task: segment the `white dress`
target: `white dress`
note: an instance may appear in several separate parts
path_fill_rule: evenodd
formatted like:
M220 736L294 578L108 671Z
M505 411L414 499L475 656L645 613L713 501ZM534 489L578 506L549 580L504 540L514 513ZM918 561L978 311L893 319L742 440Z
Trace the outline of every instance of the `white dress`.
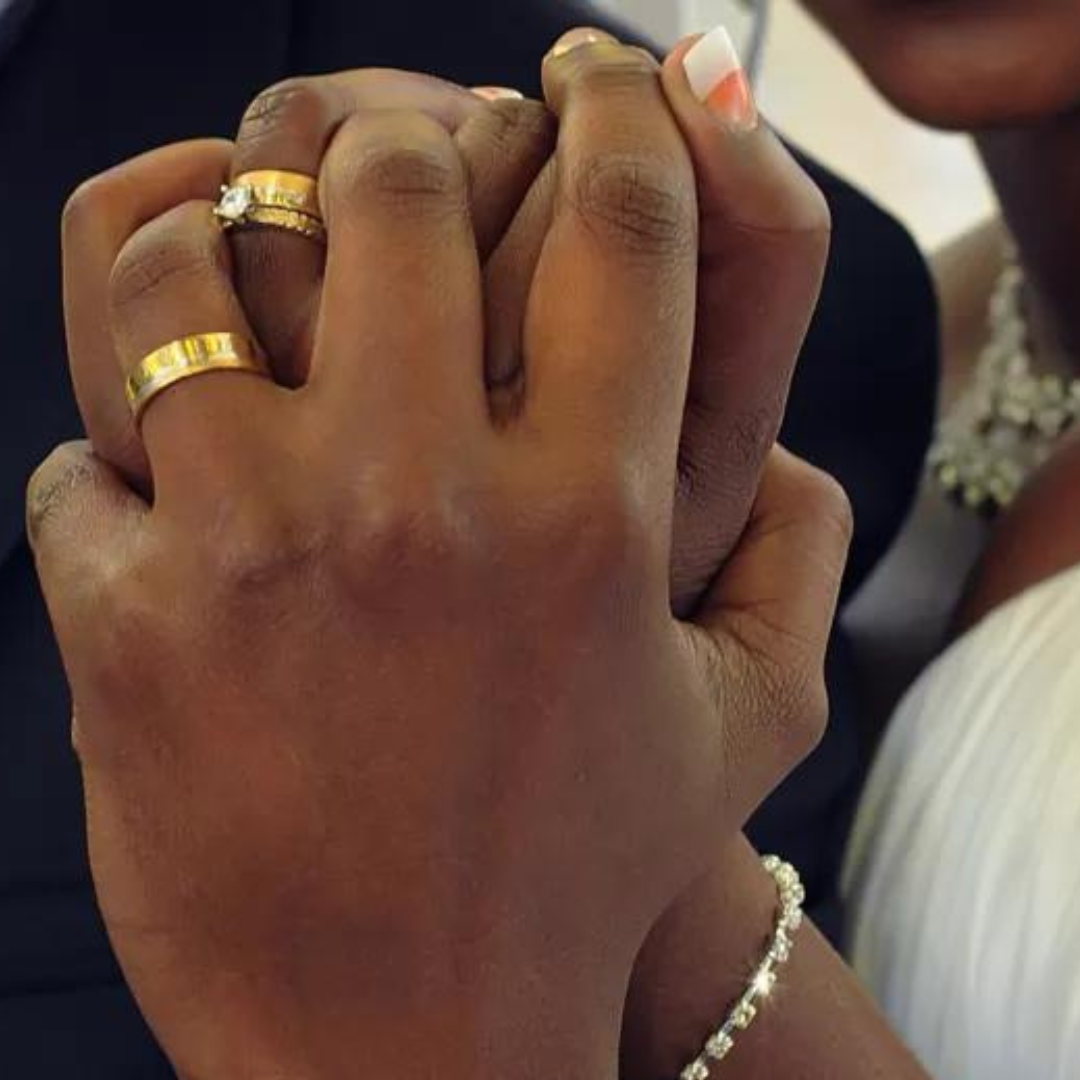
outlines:
M1046 581L998 610L953 645L916 683L893 718L858 814L844 878L852 916L851 958L896 1028L937 1080L1080 1080L1080 567Z

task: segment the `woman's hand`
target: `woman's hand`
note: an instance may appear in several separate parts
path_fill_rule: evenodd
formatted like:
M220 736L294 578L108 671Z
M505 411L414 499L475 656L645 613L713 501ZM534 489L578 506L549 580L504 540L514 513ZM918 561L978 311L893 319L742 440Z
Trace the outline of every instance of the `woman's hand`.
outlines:
M528 295L520 394L493 426L483 372L482 292L461 153L443 125L414 113L354 115L332 137L321 175L331 244L306 385L292 393L253 379L219 375L174 388L148 411L143 432L155 486L152 508L85 449L62 450L37 475L30 494L30 527L75 694L96 883L117 949L148 1017L184 1074L341 1071L361 1052L369 1067L512 1072L593 1072L613 1062L622 994L636 950L663 907L705 866L714 837L731 832L812 741L820 711L820 659L839 572L844 530L829 531L817 575L802 572L807 545L768 531L720 580L698 628L681 627L667 615L672 493L693 331L697 220L691 164L648 60L614 45L571 53L548 72L552 102L563 117L553 219ZM202 202L175 206L158 191L159 205L135 207L121 248L72 213L68 271L73 362L84 386L102 384L107 356L127 370L160 343L200 329L251 331L231 275L231 255ZM202 144L136 162L132 169L170 184L224 158L221 146ZM753 209L751 176L731 170L726 210ZM138 201L142 188L123 170L101 183ZM287 372L294 333L283 332L274 368ZM794 618L778 632L769 620L782 610Z

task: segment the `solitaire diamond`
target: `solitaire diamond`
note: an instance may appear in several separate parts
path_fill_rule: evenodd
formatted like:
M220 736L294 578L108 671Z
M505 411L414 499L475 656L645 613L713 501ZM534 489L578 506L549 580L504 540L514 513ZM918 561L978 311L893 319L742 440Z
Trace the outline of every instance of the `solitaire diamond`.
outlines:
M218 216L228 221L235 222L242 221L253 203L254 191L250 186L235 186L225 189L216 209Z

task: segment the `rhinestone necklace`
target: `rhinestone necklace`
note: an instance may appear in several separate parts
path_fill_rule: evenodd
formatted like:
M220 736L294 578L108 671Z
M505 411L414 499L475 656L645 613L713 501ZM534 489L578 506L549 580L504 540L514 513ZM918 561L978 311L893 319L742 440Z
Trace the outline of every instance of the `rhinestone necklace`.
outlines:
M949 498L965 508L993 517L1011 504L1032 474L1050 457L1058 440L1080 417L1080 378L1068 379L1056 374L1039 375L1033 372L1031 337L1023 300L1025 277L1015 250L1011 248L988 305L988 339L977 361L971 385L951 412L940 422L928 459L928 473Z

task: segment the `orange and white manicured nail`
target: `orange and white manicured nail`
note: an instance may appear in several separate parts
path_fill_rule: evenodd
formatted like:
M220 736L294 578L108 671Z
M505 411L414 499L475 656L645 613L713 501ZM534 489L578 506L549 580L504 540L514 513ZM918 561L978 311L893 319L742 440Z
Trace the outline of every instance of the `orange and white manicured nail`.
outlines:
M683 62L689 84L696 97L721 119L724 124L735 132L748 132L757 128L759 117L750 84L730 35L724 27L718 27L703 37L686 53Z

